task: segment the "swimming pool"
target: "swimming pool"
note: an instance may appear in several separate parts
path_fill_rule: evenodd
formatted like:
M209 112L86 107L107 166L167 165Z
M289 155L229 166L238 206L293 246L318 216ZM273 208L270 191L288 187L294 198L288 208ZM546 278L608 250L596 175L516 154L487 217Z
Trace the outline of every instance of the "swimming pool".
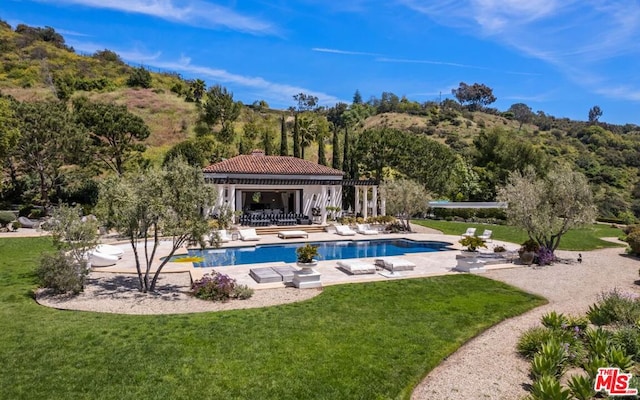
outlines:
M356 258L366 258L403 255L410 253L419 253L452 250L448 247L451 243L435 241L417 241L405 239L379 239L375 240L357 240L318 242L310 242L318 246L319 260L330 260ZM275 262L292 263L296 261L296 254L295 249L307 243L291 243L287 244L273 244L242 247L235 247L215 249L190 249L188 253L190 257L202 257L205 262L193 262L196 267L232 266L236 265Z

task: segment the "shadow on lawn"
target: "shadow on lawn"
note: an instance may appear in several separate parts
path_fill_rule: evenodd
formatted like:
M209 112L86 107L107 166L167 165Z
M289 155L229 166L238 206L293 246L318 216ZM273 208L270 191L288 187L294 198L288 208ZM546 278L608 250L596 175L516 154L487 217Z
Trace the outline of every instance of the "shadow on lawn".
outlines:
M169 301L174 301L179 300L182 294L188 294L189 288L190 287L176 284L163 283L161 278L157 283L155 292L144 293L139 290L139 281L137 275L115 275L107 277L88 277L85 287L92 286L93 296L97 298L132 297L132 298L149 297Z

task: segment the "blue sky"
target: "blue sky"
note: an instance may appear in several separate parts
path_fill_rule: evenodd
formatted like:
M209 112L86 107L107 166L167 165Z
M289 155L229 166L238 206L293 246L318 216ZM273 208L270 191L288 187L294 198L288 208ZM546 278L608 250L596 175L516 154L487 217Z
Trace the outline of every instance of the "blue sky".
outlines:
M460 83L482 83L492 88L498 100L492 106L504 111L512 104L521 102L551 115L586 121L590 107L598 104L604 112L601 121L620 124L640 122L640 5L639 1L543 0L384 0L300 0L296 1L276 0L223 1L205 0L0 0L0 17L15 27L17 23L55 28L77 52L89 53L106 48L118 52L127 63L178 72L186 78L202 78L208 85L221 84L234 93L234 98L248 104L264 99L273 109L294 106L293 95L302 92L317 96L323 105L331 106L339 101L350 102L357 88L366 100L385 91L420 102L447 98Z

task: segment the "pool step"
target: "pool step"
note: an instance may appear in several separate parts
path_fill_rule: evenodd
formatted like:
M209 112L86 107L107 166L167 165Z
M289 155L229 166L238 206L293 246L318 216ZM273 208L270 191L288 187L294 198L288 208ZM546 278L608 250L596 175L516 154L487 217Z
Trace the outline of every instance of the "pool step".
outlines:
M326 225L297 225L293 226L279 226L257 227L255 228L257 235L277 235L281 231L291 231L295 230L298 231L302 230L308 233L316 233L325 232Z

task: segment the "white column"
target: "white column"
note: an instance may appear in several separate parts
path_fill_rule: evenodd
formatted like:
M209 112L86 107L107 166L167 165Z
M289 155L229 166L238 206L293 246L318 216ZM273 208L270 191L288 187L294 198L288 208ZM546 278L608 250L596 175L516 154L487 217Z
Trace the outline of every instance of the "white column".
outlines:
M386 216L386 200L383 195L381 198L381 202L380 207L381 215Z
M229 189L228 198L228 204L232 212L237 210L235 190L235 185L229 185L228 191ZM232 218L232 221L235 225L236 221L236 218L235 213Z
M225 198L224 197L224 189L226 185L218 185L218 197L216 203L216 208L215 212L219 213L224 203Z
M378 209L377 205L378 199L378 190L377 192L378 187L377 186L373 186L372 191L373 195L372 204L373 202L372 211L372 216L375 217L378 215Z
M360 211L360 187L354 185L355 192L354 211L354 215L357 215Z
M368 186L365 186L363 192L363 208L362 215L365 220L368 216Z
M327 212L326 208L327 204L327 187L326 185L322 185L321 189L320 202L319 200L321 215L321 224L325 226L327 219Z

